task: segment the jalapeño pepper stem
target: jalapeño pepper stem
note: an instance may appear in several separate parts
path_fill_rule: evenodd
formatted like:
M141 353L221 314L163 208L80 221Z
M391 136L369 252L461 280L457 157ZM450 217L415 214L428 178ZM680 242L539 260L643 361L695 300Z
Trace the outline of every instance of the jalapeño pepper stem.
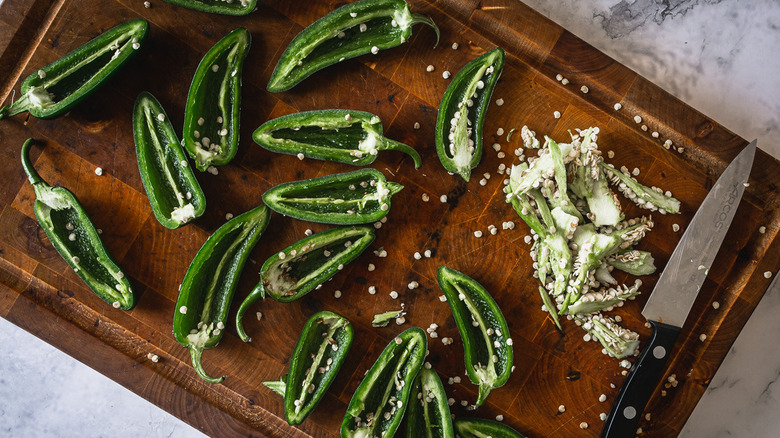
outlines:
M383 143L376 149L386 150L390 150L399 151L404 153L408 155L413 159L414 163L415 169L419 169L421 165L421 157L417 151L413 148L406 144L387 138L385 138Z
M265 291L262 282L259 282L253 289L249 295L241 304L237 312L235 322L238 335L243 342L251 342L252 340L245 331L242 320L249 307L258 301L265 298Z
M417 24L424 24L432 28L436 35L436 41L433 48L436 48L440 41L440 30L433 20L429 17L421 14L416 13L412 13L412 19L410 23L410 28Z
M200 348L191 346L189 349L193 366L193 367L198 375L200 377L207 382L217 384L225 380L225 376L216 377L212 377L206 373L202 365L202 360L203 348Z
M31 137L24 142L22 147L21 156L22 165L30 183L34 186L41 183L46 184L46 183L40 176L32 164L29 157L29 152L34 141Z

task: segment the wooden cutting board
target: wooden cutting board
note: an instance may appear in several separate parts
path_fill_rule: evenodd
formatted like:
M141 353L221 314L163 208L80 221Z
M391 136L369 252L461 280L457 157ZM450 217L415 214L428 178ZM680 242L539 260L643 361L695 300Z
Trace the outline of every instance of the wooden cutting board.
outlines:
M747 142L519 2L508 0L413 0L411 10L431 16L442 30L442 43L434 49L434 32L419 25L407 45L325 69L289 92L271 95L264 88L281 52L300 30L344 1L265 0L247 17L227 17L186 10L155 0L147 10L140 0L5 0L0 9L1 98L7 103L23 77L122 21L142 16L152 24L143 50L101 90L61 119L45 121L19 116L0 122L2 184L0 198L0 315L29 331L212 436L335 436L352 393L385 344L405 327L438 324L439 339L429 339L430 361L443 378L455 415L504 416L504 422L533 437L597 436L623 377L618 362L601 354L599 345L583 341L584 332L566 320L562 336L543 314L525 238L530 232L504 200L498 163L511 164L521 138L495 135L523 125L564 142L572 129L600 126L600 149L615 152L614 165L641 169L640 182L670 190L682 203L682 216L654 215L656 226L639 247L653 252L660 271L682 234L671 231L674 223L684 229L715 179ZM223 385L206 384L193 373L187 351L176 343L171 332L177 287L197 250L229 213L238 214L259 204L263 191L281 182L352 170L349 166L269 153L251 142L251 132L267 119L291 112L335 107L365 110L381 116L388 136L412 145L423 155L424 165L415 171L409 158L393 152L382 152L373 166L404 186L372 248L321 289L289 305L266 300L255 307L245 325L254 342L242 344L231 327L219 346L204 353L204 366L212 375L228 375ZM237 158L214 175L198 174L208 200L206 216L176 231L164 229L152 215L138 173L131 128L131 110L137 93L147 89L159 99L178 128L181 124L190 79L202 55L220 38L240 25L252 31L253 42L244 72L241 144ZM643 436L675 437L769 283L762 273L778 268L780 246L777 242L780 163L759 150L742 205L674 350L669 371L680 383L675 387L659 385L648 407L651 419L642 421ZM33 193L19 165L19 147L28 136L40 141L32 159L44 178L73 190L103 233L104 244L131 277L140 296L138 306L130 312L117 311L94 296L58 256L32 214ZM441 303L434 273L442 263L471 275L492 292L507 318L514 344L516 370L506 386L491 393L486 405L473 414L460 407L460 400L475 401L476 389L465 379L462 345L447 303ZM456 72L471 59L499 44L507 50L507 65L493 97L505 105L491 105L485 124L485 155L469 184L443 171L434 151L434 128L438 103L448 84L441 72ZM283 374L306 317L323 308L343 314L355 324L356 341L343 369L316 412L298 429L285 425L281 398L260 384ZM269 255L303 237L307 227L319 232L327 227L275 215L242 276L233 311L258 279L257 268ZM627 327L648 336L640 310L658 275L643 278L645 294L617 311ZM373 314L399 308L403 302L408 313L405 325L374 329L369 325ZM624 202L628 218L647 213ZM412 254L429 249L433 257L416 260ZM498 142L507 158L500 159L490 144ZM377 258L371 250L385 247L389 257ZM661 147L668 138L682 153ZM501 230L505 220L517 223L515 230ZM446 385L451 376L464 377L461 384ZM559 73L571 82L564 86L554 78ZM478 182L485 172L492 176L483 187ZM455 344L443 346L441 337L453 337ZM158 364L146 359L149 352L160 356ZM491 224L500 229L495 237L486 230ZM410 281L419 281L419 289L407 290ZM391 290L399 291L398 301L388 297Z

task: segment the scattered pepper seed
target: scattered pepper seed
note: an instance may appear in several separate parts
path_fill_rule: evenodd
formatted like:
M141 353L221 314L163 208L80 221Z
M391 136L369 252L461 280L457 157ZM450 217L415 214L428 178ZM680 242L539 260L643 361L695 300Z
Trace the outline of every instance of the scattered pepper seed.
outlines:
M673 224L672 226L672 230L675 232L679 232L680 228L681 227L677 224Z
M643 124L644 125L640 125L642 126L640 127L642 131L648 131L648 127L647 126Z
M433 72L435 69L436 68L432 65L428 65L426 69L427 72Z
M500 137L501 136L503 135L505 131L504 130L503 128L498 128L496 132L496 135Z
M605 402L607 398L608 397L604 394L601 394L599 397L599 402Z
M473 233L475 237L480 238L481 238L483 234L481 230L477 230Z
M497 106L502 106L504 104L504 100L501 98L500 98L495 101L495 102Z
M764 226L760 226L758 230L760 234L765 234L766 232L766 227Z
M419 122L415 122L413 126L413 129L418 130L422 127L421 126Z
M589 92L589 88L587 86L583 85L580 90L583 94L587 94Z
M637 115L635 116L634 117L634 122L638 124L642 122L642 118L638 115Z
M94 173L98 176L102 176L103 172L103 169L100 167L96 167Z
M581 422L579 426L582 429L588 429L588 423L586 422Z
M567 85L569 82L569 80L568 79L564 77L561 81L561 82L563 85Z
M559 119L561 117L561 113L558 111L554 111L553 115L555 119Z
M335 292L334 290L334 297L337 299L341 297L342 296L342 292L340 290L336 290Z
M449 71L445 71L442 73L442 77L445 79L448 79L450 76L451 75Z
M446 203L447 201L447 195L441 195L440 199L441 203Z
M299 160L303 160L305 157L306 156L302 153L298 153L297 156L297 157Z
M420 260L422 257L420 253L419 252L415 252L413 256L415 260Z
M391 291L389 294L389 296L393 299L397 299L399 295L397 292L398 291Z
M369 294L373 295L376 294L376 287L374 286L370 286L368 289Z
M454 42L451 47L452 47L453 50L457 50L459 47L458 43L456 42Z
M561 80L562 82L563 76L561 74L557 74L555 78L556 78L556 80L560 82Z
M719 302L717 301L713 301L712 306L714 309L718 309L720 306Z
M615 103L613 108L617 111L618 110L622 109L622 104L619 103Z
M653 131L651 134L651 135L653 138L657 138L659 137L659 133L657 131Z
M702 333L701 335L700 333L699 339L701 342L705 342L706 338L707 340L707 335Z
M771 278L772 274L772 272L771 271L767 271L764 273L764 277L768 279L769 278Z
M564 413L566 409L564 405L559 405L558 410L559 413Z

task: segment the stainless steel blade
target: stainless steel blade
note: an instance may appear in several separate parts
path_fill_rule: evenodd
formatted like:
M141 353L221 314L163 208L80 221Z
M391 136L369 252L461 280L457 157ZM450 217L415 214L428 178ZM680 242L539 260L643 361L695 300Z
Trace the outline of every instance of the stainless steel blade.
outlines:
M688 226L659 279L642 312L647 319L681 327L685 320L732 221L747 183L756 149L755 139L729 165L712 188Z

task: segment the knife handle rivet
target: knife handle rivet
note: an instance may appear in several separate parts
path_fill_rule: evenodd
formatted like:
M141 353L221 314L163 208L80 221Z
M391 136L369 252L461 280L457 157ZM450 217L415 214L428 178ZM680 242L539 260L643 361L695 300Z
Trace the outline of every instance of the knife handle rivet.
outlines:
M660 346L656 346L653 350L653 356L657 359L661 359L665 357L667 353L665 348L664 347L659 345Z
M623 410L623 414L626 419L632 419L636 416L637 412L635 408L632 406L628 406Z

